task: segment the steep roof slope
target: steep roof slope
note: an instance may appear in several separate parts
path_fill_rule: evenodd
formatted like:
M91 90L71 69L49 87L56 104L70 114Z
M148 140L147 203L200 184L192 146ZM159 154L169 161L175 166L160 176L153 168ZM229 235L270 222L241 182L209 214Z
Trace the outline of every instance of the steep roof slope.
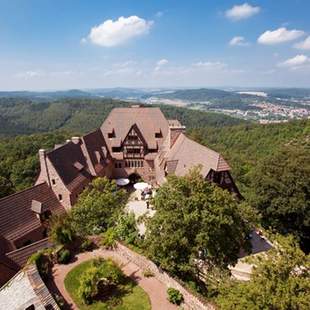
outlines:
M168 133L168 122L159 108L147 107L134 107L136 106L128 108L114 108L101 126L101 130L107 143L108 147L111 153L113 146L119 146L124 140L130 129L135 123L142 134L150 149L157 149L157 144L160 146ZM108 134L114 131L115 135L115 138L109 138ZM161 133L163 138L155 138L155 133Z
M81 144L70 142L67 143L47 153L47 156L53 165L61 179L65 185L69 190L73 190L77 186L81 184L85 181L90 181L92 177L88 168L87 164L86 159L81 148Z
M59 214L65 211L63 207L59 202L53 192L45 182L25 190L1 199L0 200L0 235L9 242L13 242L23 236L41 226L41 223L34 212L31 210L32 200L40 201L44 206L44 210L50 210L52 213Z
M181 133L174 144L169 150L166 144L164 156L166 164L166 169L168 173L174 173L179 176L183 176L192 168L201 164L202 168L201 173L205 178L211 169L215 171L225 171L230 170L229 166L222 156L218 153L188 138L185 134Z

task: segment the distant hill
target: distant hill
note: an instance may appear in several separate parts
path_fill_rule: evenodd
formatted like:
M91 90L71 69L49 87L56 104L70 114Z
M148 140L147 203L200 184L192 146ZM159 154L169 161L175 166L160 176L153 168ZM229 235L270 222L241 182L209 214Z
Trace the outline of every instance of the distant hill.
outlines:
M83 134L94 129L99 127L110 111L115 107L126 107L132 104L124 101L101 98L66 98L45 102L37 102L28 98L21 98L0 98L0 115L2 116L0 120L0 135L17 135L27 133L45 132L64 129ZM244 123L244 121L221 114L197 111L169 106L161 106L163 113L169 118L176 118L189 128L203 126L212 126L217 127Z
M239 99L244 96L237 93L216 89L210 89L202 88L200 89L190 89L178 90L168 93L160 94L156 96L169 99L178 99L188 101L199 101L197 102L205 101L209 101L215 99Z

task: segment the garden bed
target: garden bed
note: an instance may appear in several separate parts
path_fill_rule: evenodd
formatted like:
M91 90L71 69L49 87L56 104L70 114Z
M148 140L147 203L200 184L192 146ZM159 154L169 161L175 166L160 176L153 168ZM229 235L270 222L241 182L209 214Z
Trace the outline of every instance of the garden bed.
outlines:
M92 267L94 260L91 260L84 262L72 269L67 275L64 282L66 289L80 310L104 310L102 309L111 310L133 310L137 309L142 310L150 310L151 308L149 298L145 291L132 280L124 275L124 278L121 283L116 286L109 288L103 292L99 293L92 303L88 305L85 304L79 295L78 292L80 284L80 279L83 273L88 269Z

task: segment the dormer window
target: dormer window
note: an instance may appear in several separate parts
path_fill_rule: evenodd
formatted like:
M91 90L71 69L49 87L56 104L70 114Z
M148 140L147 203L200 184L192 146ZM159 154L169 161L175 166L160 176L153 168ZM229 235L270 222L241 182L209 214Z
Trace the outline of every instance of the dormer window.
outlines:
M84 166L79 162L76 162L72 165L79 171L83 170Z
M109 140L110 139L115 138L115 132L113 128L112 132L109 132L108 135Z

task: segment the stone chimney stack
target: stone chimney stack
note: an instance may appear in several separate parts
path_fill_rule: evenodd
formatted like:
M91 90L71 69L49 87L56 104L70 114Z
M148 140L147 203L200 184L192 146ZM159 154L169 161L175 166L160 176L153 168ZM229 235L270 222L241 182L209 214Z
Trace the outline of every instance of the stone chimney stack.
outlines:
M72 137L71 140L74 144L79 144L80 142L80 137Z
M47 165L46 154L46 150L44 149L40 149L39 151L39 155L40 167L41 171L40 175L43 180L47 182L48 186L52 186L51 185L48 168Z
M169 132L170 148L172 148L172 147L181 133L185 133L186 127L181 125L174 125L176 126L170 125L169 128Z

